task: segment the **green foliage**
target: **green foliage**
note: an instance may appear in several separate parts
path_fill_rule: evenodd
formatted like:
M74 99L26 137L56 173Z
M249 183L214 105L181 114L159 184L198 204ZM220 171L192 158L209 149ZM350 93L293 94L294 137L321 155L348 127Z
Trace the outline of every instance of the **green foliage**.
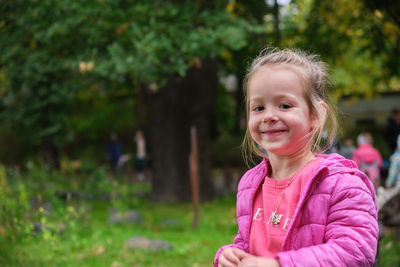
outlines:
M125 79L127 75L135 84L145 83L146 84L155 83L159 88L175 75L184 76L187 69L194 64L197 58L214 58L221 54L224 49L239 49L247 45L247 32L252 30L251 24L242 19L233 17L223 8L210 9L202 7L201 1L194 3L188 2L177 4L173 2L157 1L150 2L142 0L142 3L136 3L122 13L119 24L116 24L116 32L115 39L107 47L108 57L101 58L94 70L102 76L108 76L116 80Z
M77 16L68 16L68 12L74 13L75 5L71 5L65 1L46 1L42 2L32 1L28 2L22 1L8 1L1 8L0 39L2 53L0 57L1 72L6 82L0 84L2 100L0 107L2 111L0 117L4 128L9 128L10 134L18 136L22 145L38 147L46 142L51 146L59 146L65 144L65 119L71 115L69 104L74 98L79 85L76 81L80 78L76 67L78 62L77 56L85 53L79 51L85 44L77 41L80 37L74 34L77 29L83 29Z
M21 259L14 262L20 253L19 247L38 242L45 244L46 249L50 249L53 256L60 252L59 243L67 240L73 244L80 239L83 229L90 226L87 225L91 202L111 200L110 204L122 210L137 207L140 203L135 194L136 190L149 190L145 187L136 187L124 182L110 179L104 168L86 169L82 163L81 173L68 171L64 173L53 171L49 172L41 166L28 161L25 172L13 169L7 169L0 164L0 192L2 196L0 200L0 265L21 265ZM28 255L27 262L31 259L33 255Z
M243 48L249 41L249 34L256 29L252 20L239 18L226 10L226 1L218 1L212 4L205 1L92 1L76 2L48 0L27 2L18 0L5 2L0 9L0 96L0 120L3 130L0 134L9 139L17 137L14 149L22 148L27 156L39 148L43 150L59 149L78 140L92 141L110 130L121 129L122 125L133 127L135 122L132 105L138 86L150 86L157 90L171 78L177 76L184 76L189 67L201 65L203 58L215 58L220 56L227 50L235 50ZM110 101L104 100L114 96L126 97L131 99L127 105L118 106L116 100Z
M136 119L133 107L135 103L134 99L128 95L126 96L122 94L121 96L110 94L101 94L101 91L90 88L86 90L82 89L78 94L78 97L72 105L71 107L74 111L75 115L65 119L66 126L66 130L70 135L69 143L81 142L88 144L96 144L96 142L103 141L103 147L107 137L108 139L111 132L124 133L127 129L131 129L136 123ZM133 130L129 133L133 136ZM78 149L82 150L82 146Z
M28 213L29 209L28 195L25 184L21 183L10 185L7 178L7 172L4 166L0 165L0 192L2 197L0 199L0 243L15 242L24 234L28 232L33 228L32 223L28 222L30 218Z
M286 32L285 46L292 46L303 47L321 55L324 61L328 62L332 70L337 90L331 93L337 98L352 94L371 98L380 92L400 89L396 83L390 81L398 80L398 57L400 50L398 43L400 42L400 29L389 17L384 15L381 11L368 8L362 0L352 1L353 2L343 1L294 1L295 10L294 17L290 17L288 22L290 26Z
M243 77L250 58L254 56L263 45L277 43L278 34L282 36L281 47L300 47L317 52L332 68L338 90L333 93L336 98L353 93L371 97L382 91L400 89L398 62L400 30L385 13L369 8L360 0L354 2L340 1L332 3L328 1L292 1L287 5L281 6L280 33L276 33L274 8L261 1L138 1L91 1L77 2L48 0L42 1L16 1L5 1L0 10L0 105L1 139L10 149L0 154L4 161L20 161L42 149L60 149L76 144L97 142L111 131L121 131L134 128L138 120L134 107L137 103L137 88L159 89L169 80L179 76L184 76L188 68L201 66L203 58L220 58L224 71ZM218 109L219 121L226 122L225 128L231 129L238 112L229 114L223 109ZM227 95L217 100L219 104L226 102Z

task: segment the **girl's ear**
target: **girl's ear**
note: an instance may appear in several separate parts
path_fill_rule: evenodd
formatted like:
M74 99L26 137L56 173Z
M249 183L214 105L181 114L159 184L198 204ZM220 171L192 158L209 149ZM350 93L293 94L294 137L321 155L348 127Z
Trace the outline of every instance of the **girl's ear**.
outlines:
M325 117L327 112L327 105L324 101L320 101L316 109L311 116L311 129L314 130L314 129L319 127L319 125L325 121Z
M319 121L318 118L317 114L313 113L311 116L311 130L315 130L316 127L317 129L318 121Z

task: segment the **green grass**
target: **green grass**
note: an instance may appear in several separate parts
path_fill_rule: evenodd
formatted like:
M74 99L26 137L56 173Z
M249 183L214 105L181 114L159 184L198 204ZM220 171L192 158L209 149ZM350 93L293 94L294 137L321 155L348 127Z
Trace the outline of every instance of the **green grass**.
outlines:
M200 211L200 222L197 229L192 229L193 217L192 207L191 203L168 205L155 204L145 200L141 201L140 205L136 210L141 213L142 219L140 224L107 224L109 204L105 203L73 203L78 208L70 209L71 218L67 221L57 223L67 223L67 229L60 233L45 232L39 235L18 240L10 246L4 246L0 251L0 266L7 266L211 266L215 253L219 247L227 243L231 242L236 232L235 201L233 197L202 204ZM133 251L123 245L134 235L140 236L152 239L160 239L168 242L175 246L173 250L157 252L145 251ZM181 220L182 224L167 226L162 223L163 219L177 219ZM58 219L50 216L48 220L56 224ZM2 257L3 252L9 254Z
M0 266L108 266L112 267L131 266L187 266L192 267L211 266L217 249L225 244L231 243L237 231L234 195L224 198L201 204L199 227L193 230L193 208L191 203L169 204L157 204L138 196L138 192L148 192L152 189L149 184L131 183L126 180L110 180L101 171L98 178L94 176L87 180L77 178L73 180L61 175L48 175L42 171L31 171L25 176L10 176L8 182L4 179L5 175L0 172L0 243ZM400 243L396 241L392 233L380 241L380 258L381 266L400 266ZM124 245L133 236L164 240L173 245L173 250L155 252L140 250L133 251ZM82 201L74 200L64 201L55 196L57 191L65 190L90 192L95 196L118 192L111 201ZM111 207L124 211L134 209L142 215L142 221L138 224L109 224L107 221ZM47 212L41 208L33 208L27 199L40 197L43 205L46 201L52 202L52 212ZM44 230L38 234L33 234L33 224L40 221ZM175 225L166 225L163 221L167 219L177 219L182 223Z
M399 242L395 240L394 234L390 234L392 235L385 236L380 242L380 262L381 266L388 266L392 267L396 266L400 266L400 242Z

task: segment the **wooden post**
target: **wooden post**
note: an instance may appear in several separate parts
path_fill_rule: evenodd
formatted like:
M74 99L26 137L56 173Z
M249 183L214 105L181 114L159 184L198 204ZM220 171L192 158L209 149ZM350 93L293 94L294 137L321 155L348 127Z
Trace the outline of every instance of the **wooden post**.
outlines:
M194 214L193 229L196 229L198 227L199 219L199 176L198 155L197 132L195 126L191 126L191 149L189 159L190 177L192 193L192 199L194 207Z

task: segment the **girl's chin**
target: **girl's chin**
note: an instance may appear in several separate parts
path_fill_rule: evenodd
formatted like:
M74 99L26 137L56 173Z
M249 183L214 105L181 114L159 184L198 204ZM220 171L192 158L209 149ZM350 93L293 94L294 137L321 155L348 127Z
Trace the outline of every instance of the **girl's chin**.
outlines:
M267 154L273 154L277 156L284 157L296 156L303 155L307 155L307 153L311 153L311 149L299 149L295 150L289 149L291 150L279 149L274 149L270 148L265 150L269 153Z
M275 154L281 156L288 156L293 154L297 154L301 151L303 150L305 151L306 150L306 146L303 146L295 148L293 145L289 146L277 145L279 144L274 145L269 145L265 144L259 146L269 153Z

